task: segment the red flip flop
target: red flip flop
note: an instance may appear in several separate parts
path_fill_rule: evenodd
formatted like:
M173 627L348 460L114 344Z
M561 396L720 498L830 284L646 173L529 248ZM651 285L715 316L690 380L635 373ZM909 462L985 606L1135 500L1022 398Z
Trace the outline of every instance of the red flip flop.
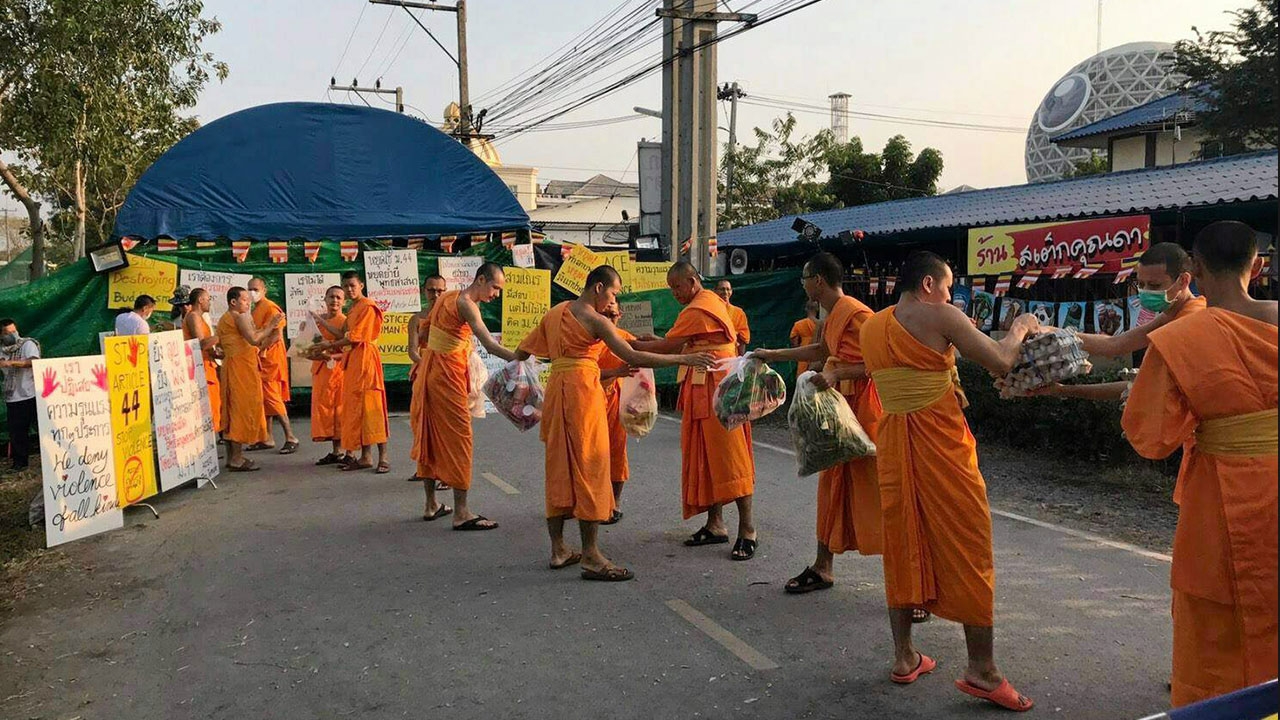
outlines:
M991 691L987 691L973 685L962 679L955 680L955 685L960 691L972 696L991 702L1006 709L1018 712L1030 710L1034 705L1033 701L1017 692L1008 680L1004 679L998 687Z
M933 672L937 666L937 662L922 653L917 653L919 656L919 661L915 669L908 674L902 675L891 673L891 681L898 684L910 684L915 682L921 676Z

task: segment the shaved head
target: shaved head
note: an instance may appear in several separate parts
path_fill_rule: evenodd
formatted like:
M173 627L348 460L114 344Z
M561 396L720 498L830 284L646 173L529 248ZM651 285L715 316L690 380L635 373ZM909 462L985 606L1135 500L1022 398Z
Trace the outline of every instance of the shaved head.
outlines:
M909 256L902 267L901 281L905 290L913 292L919 290L926 277L932 278L936 283L941 283L950 276L950 269L945 259L934 253L926 251L916 251Z
M670 267L667 276L668 286L671 290L674 298L682 305L688 305L702 289L700 275L694 266L687 261L678 261Z
M689 261L681 260L674 263L668 271L668 278L676 277L679 278L690 278L699 279L700 275L694 266Z
M1218 221L1206 226L1195 236L1193 249L1198 269L1213 275L1229 276L1234 275L1243 275L1251 271L1258 253L1257 233L1247 224L1236 221Z

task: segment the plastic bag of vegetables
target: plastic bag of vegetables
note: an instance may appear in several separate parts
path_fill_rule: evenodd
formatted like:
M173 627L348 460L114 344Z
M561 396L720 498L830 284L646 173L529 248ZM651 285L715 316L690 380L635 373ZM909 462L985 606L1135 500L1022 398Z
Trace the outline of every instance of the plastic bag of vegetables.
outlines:
M636 374L624 377L619 380L619 419L627 434L637 438L643 438L650 432L656 422L658 407L656 396L656 385L652 369L642 368Z
M796 393L788 413L788 422L798 462L798 476L807 476L853 459L876 455L876 447L860 424L845 398L833 388L819 391L812 381L815 371L807 371L797 379Z
M540 367L536 361L531 358L524 361L510 361L499 371L490 376L484 386L484 393L500 413L509 420L522 432L534 427L541 420L544 391L539 378Z
M726 375L717 386L713 399L713 407L720 422L727 429L733 429L747 422L764 417L786 402L786 386L782 377L760 360L745 356L723 359L717 364L716 369L728 371Z

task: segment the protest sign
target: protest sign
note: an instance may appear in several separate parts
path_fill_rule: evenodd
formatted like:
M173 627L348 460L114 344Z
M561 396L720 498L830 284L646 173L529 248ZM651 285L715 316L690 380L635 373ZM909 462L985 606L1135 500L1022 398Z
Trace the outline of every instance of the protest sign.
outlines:
M285 303L287 321L286 330L290 340L296 340L300 331L310 318L308 309L323 310L323 298L328 288L339 285L340 277L339 273L286 273L284 277Z
M393 313L384 313L381 332L376 342L382 361L384 365L410 365L411 361L408 354L408 329L413 313Z
M627 302L618 303L622 315L617 326L637 336L654 335L652 303L647 301Z
M38 417L45 512L46 546L51 547L123 526L123 519L117 489L107 376L102 355L32 360L32 369L41 386L36 398L36 412Z
M152 334L148 337L151 393L154 414L155 450L158 462L160 489L166 491L195 479L200 487L218 474L217 448L208 394L208 388L201 363L199 340L183 341L181 330Z
M223 272L215 272L203 270L183 268L180 273L180 282L190 290L202 288L210 294L210 311L208 321L212 329L227 310L227 292L233 287L246 287L253 276L248 274Z
M150 389L150 366L147 338L139 336L110 337L104 340L111 422L113 436L116 472L120 506L129 506L157 493L157 487L154 466L154 448L152 439Z
M484 258L477 256L464 256L462 257L440 257L439 262L439 273L445 280L447 290L463 290L470 286L474 279L477 271L484 262Z
M365 251L363 255L367 296L385 312L418 312L421 308L421 299L418 276L417 251L410 249L395 249L382 251Z
M512 247L513 263L516 267L527 268L533 268L535 265L535 254L532 244L520 244Z
M603 264L595 253L582 245L573 245L569 254L565 257L555 277L555 283L576 295L580 294L584 288L587 275L598 265Z
M124 308L132 309L136 298L141 295L150 295L156 299L156 312L167 312L171 310L169 302L178 284L179 269L176 264L130 254L128 267L110 273L108 277L108 309Z
M621 286L620 293L633 293L632 262L629 252L622 251L620 252L612 252L596 253L598 264L607 264L615 268L621 277ZM664 277L664 288L665 286L665 275Z
M664 262L636 262L631 264L630 268L632 279L632 292L641 292L667 289L667 274L672 264Z
M531 269L509 267L504 269L506 283L502 297L502 332L504 347L515 349L535 329L551 307L551 275L549 270Z

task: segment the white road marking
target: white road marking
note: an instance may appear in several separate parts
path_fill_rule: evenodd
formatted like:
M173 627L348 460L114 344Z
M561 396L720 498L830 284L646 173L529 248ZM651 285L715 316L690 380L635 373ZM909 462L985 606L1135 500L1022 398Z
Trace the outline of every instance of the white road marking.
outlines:
M482 472L481 475L487 480L503 492L509 495L515 495L520 494L520 491L503 480L499 477L489 472Z
M669 599L665 604L680 616L755 670L765 670L776 669L780 666L756 650L708 617L681 599Z

